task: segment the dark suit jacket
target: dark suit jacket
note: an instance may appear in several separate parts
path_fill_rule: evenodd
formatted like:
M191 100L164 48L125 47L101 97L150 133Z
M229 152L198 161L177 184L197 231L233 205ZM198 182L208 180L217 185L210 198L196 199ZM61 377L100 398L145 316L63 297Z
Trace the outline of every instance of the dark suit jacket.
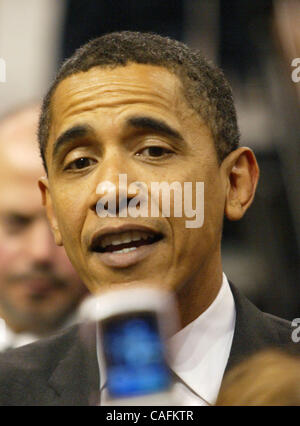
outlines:
M64 331L57 335L20 348L8 351L0 355L0 405L4 406L15 405L94 405L98 399L99 376L95 348L95 324L86 324L80 327L76 326ZM262 312L243 296L232 286L232 290L236 307L236 324L231 351L227 366L226 371L239 361L257 351L267 347L277 347L282 348L288 345L293 345L295 350L300 353L300 344L292 343L291 337L292 329L289 322Z

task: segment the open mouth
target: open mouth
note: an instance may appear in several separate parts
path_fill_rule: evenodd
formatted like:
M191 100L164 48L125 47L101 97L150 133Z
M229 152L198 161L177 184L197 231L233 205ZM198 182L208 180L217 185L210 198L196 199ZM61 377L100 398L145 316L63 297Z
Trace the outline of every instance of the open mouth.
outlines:
M91 245L91 250L100 253L108 253L121 254L130 252L136 250L140 247L153 244L159 241L163 238L163 235L158 233L154 233L146 231L133 230L117 233L112 234L107 234L94 238Z

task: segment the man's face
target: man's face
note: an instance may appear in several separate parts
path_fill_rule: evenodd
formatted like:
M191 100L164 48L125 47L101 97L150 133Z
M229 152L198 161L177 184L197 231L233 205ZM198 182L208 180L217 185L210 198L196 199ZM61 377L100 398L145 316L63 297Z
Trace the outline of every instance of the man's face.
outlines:
M149 65L132 64L114 69L94 68L84 73L78 73L62 81L57 88L52 101L52 122L46 155L49 172L48 179L43 185L48 213L58 243L63 243L72 262L92 292L96 292L103 287L134 282L151 282L163 288L178 290L197 285L201 290L201 281L220 262L220 244L225 198L224 177L219 166L212 136L208 128L194 111L188 107L183 97L179 80L166 69ZM186 228L186 217L127 217L99 217L96 210L97 202L101 196L95 192L99 184L107 180L118 187L119 174L127 174L127 185L137 181L144 182L149 187L154 182L179 182L183 186L185 182L192 182L194 191L196 182L204 182L204 223L201 228ZM123 250L126 245L134 249L127 252Z
M85 293L85 289L62 248L55 245L42 204L37 182L43 172L34 143L39 111L35 110L5 121L0 126L0 231L0 316L4 317L8 324L17 331L40 332L48 331L59 324L77 305Z

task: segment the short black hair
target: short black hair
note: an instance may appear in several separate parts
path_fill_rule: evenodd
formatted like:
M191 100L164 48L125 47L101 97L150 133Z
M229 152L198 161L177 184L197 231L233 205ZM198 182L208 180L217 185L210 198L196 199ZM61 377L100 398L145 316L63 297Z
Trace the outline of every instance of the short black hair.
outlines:
M220 162L232 151L238 147L240 138L231 88L222 71L217 67L205 59L199 51L192 49L178 41L152 33L146 33L124 31L107 34L92 40L77 50L72 56L63 63L56 77L44 99L41 112L38 134L41 155L46 171L47 169L45 154L51 123L51 100L55 90L61 81L74 74L81 72L85 72L94 67L105 67L112 68L134 63L161 66L178 76L183 88L183 94L187 102L202 118L210 129L214 138L217 155Z

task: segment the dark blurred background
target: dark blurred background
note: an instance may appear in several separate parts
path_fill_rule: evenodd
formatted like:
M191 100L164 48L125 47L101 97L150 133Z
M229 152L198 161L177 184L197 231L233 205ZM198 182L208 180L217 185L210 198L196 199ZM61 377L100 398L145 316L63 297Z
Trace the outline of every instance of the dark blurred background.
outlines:
M260 309L290 319L300 316L300 268L299 264L300 242L300 166L300 84L292 81L291 59L300 56L300 2L296 0L207 0L85 0L0 0L0 56L7 62L7 83L0 85L1 96L0 113L13 106L32 98L41 97L45 92L59 64L85 42L104 33L119 30L150 31L170 36L201 50L205 56L222 67L233 88L242 137L242 145L250 146L256 153L261 172L257 195L253 205L242 221L224 224L223 256L225 273Z

